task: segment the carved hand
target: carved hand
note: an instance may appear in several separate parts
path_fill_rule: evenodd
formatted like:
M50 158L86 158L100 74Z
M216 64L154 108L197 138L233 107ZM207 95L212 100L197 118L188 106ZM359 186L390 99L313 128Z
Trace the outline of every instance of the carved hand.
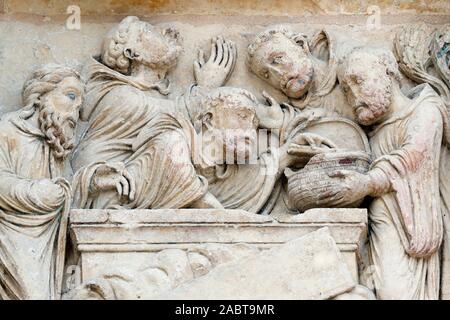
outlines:
M258 106L256 112L260 122L259 125L261 128L272 129L281 129L283 124L284 114L282 109L279 103L271 96L265 91L261 93L266 100L269 106L261 105Z
M368 195L370 195L373 189L373 184L369 175L360 173L355 171L345 170L338 170L329 174L330 177L343 180L338 190L331 190L322 196L323 199L327 204L329 206L339 205L345 203L352 203L362 199Z
M287 150L288 154L297 156L306 157L311 157L317 154L331 151L329 150L338 147L329 139L323 137L319 135L311 133L300 133L289 139L289 146Z
M220 36L212 39L210 58L205 63L205 59L203 50L199 50L198 55L198 59L194 63L194 75L197 85L212 88L216 88L224 85L231 75L234 69L237 55L236 45L231 41L222 39L224 38Z
M91 188L94 192L99 191L116 190L120 196L127 196L131 202L134 200L135 192L135 181L134 179L125 168L123 162L115 162L101 165L95 172L91 184Z
M32 188L33 192L40 201L47 206L51 207L56 209L62 205L65 199L65 195L64 190L59 184L49 179L42 179L34 182Z

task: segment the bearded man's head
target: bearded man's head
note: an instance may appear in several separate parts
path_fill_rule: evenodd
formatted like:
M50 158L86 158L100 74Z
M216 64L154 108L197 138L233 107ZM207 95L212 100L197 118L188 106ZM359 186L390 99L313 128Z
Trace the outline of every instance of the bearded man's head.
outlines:
M209 149L214 155L216 164L244 164L254 156L256 151L256 140L259 121L256 113L256 109L259 105L255 96L248 91L243 89L230 87L221 87L213 90L190 106L190 116L196 130L202 134L203 142L210 142L214 149Z
M75 131L84 97L84 84L78 72L71 68L64 66L51 64L38 69L33 72L24 85L23 95L24 107L22 111L22 118L29 118L37 113L39 126L56 159L64 159L74 149Z
M377 123L386 115L389 110L392 98L392 89L393 81L400 81L400 75L395 57L389 50L380 48L364 47L356 47L340 62L338 73L339 82L346 96L349 103L354 110L357 121L362 125L368 126Z

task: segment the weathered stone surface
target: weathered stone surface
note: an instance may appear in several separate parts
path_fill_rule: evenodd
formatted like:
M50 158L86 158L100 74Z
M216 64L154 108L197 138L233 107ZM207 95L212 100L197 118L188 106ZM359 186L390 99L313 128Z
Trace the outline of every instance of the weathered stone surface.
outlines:
M327 227L355 281L361 284L338 298L370 297L370 287L379 299L444 299L450 297L450 175L449 92L450 78L450 5L442 0L415 2L400 0L395 3L356 1L334 3L327 0L286 0L251 3L239 0L212 2L206 0L180 1L109 1L89 2L0 0L0 270L0 298L60 298L63 282L71 289L79 281L63 281L62 276L80 268L83 285L71 292L72 296L111 299L134 299L149 298L205 276L223 263L237 263L261 251L273 249L322 227ZM71 208L71 236L76 250L65 255L66 229ZM364 241L368 222L371 230L367 245ZM319 206L330 209L306 211ZM362 209L337 209L352 206Z
M24 105L21 111L9 114L0 118L0 267L0 299L60 299L62 291L62 279L64 270L67 232L69 213L72 203L72 195L68 173L64 168L70 167L68 155L73 151L76 125L83 100L84 84L78 72L71 68L59 65L48 65L33 71L24 86L23 95Z
M236 262L232 262L218 266L207 275L183 284L170 292L159 295L156 299L206 299L313 299L326 299L351 290L356 285L328 229L324 228L297 239L288 242L278 247L248 257Z
M364 46L354 48L341 62L338 69L339 82L349 102L354 109L357 123L367 127L376 126L368 131L372 153L374 160L368 173L363 174L352 171L339 171L331 176L344 183L341 191L331 197L335 205L369 196L373 198L369 208L371 222L369 238L370 249L369 254L377 297L381 299L439 299L441 292L440 252L449 213L448 201L450 186L448 174L450 138L448 128L448 104L444 93L439 96L439 87L448 92L444 82L428 75L430 61L428 37L422 28L401 30L396 40L396 51L401 68L407 76L424 83L405 93L400 86L400 70L393 53L387 49ZM448 62L448 54L441 50L442 54ZM444 258L449 253L444 251Z
M187 250L191 252L201 252L215 265L241 257L260 249L271 248L324 227L328 228L343 256L354 278L358 280L358 269L357 264L367 231L367 215L365 209L318 209L310 210L300 215L284 216L278 221L268 216L255 215L241 210L191 209L163 209L159 210L71 210L70 223L74 244L81 255L83 281L108 273L113 266L127 261L132 265L140 265L151 260L152 252L173 248Z

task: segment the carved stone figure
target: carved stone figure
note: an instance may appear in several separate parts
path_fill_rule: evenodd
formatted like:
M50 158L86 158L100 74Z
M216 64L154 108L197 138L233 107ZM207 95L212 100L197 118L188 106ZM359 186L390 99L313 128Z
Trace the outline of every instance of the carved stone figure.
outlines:
M56 299L60 298L65 254L67 220L71 203L70 185L65 178L69 178L71 173L68 157L74 147L74 133L83 99L84 87L77 72L67 67L56 65L48 65L33 72L23 88L24 107L18 111L3 115L0 122L0 299Z
M82 119L88 121L88 126L75 153L73 161L74 168L81 169L75 178L80 192L75 195L75 206L82 208L110 208L114 207L139 208L180 208L198 205L212 207L221 206L216 202L209 203L206 182L203 177L197 175L192 164L192 140L195 132L189 120L183 97L173 101L162 97L169 93L165 75L176 62L180 47L178 43L178 33L171 29L161 30L135 17L128 17L111 30L104 43L101 58L92 59L86 68L88 82L86 104L81 115ZM195 65L195 75L199 85L207 90L212 86L222 85L233 69L236 52L232 43L221 38L213 39L211 57L205 62L202 53ZM89 185L86 181L93 181L93 185Z
M446 99L447 111L450 112L450 35L450 25L447 25L435 31L431 45L431 54L434 65L438 73L447 85L449 90L443 94L441 92L441 97ZM442 256L441 289L441 299L450 300L450 197L443 198L444 214L444 230L445 230L443 247L442 252ZM441 172L440 177L442 181L442 187L446 186L448 188L450 185L450 149L448 148L441 154ZM448 195L450 190L446 189L441 192Z
M341 127L343 120L354 119L354 113L345 98L341 89L337 84L336 69L337 65L336 50L336 43L326 30L320 31L309 41L306 35L293 33L290 29L282 26L271 27L257 35L255 39L248 47L247 63L251 71L275 88L281 90L289 99L292 106L284 104L280 106L265 94L271 106L267 111L261 108L259 113L267 112L270 121L262 121L264 127L272 130L274 134L278 134L281 144L285 143L287 138L295 131L303 128L306 134L309 126L313 125L323 117L329 127L321 132L339 132L334 125ZM304 206L295 204L298 199L289 199L287 187L287 182L282 179L275 188L274 193L279 195L276 199L272 213L276 215L282 215L288 212L295 213L306 208L326 206L325 202L320 204L314 200ZM335 134L327 135L328 140L333 142L333 145L342 147L342 142L350 137ZM347 146L346 149L353 151L359 150L359 145ZM310 154L303 163L304 165L315 154ZM349 139L349 141L356 142L356 140ZM296 183L296 188L301 187ZM368 152L368 148L362 151Z
M432 53L431 55L434 65L438 72L449 88L450 88L450 25L447 25L435 31L431 44L431 49Z
M402 70L406 76L415 82L420 83L427 83L433 87L440 95L446 104L448 111L450 107L450 75L449 62L450 58L449 45L449 41L450 29L448 25L433 31L423 24L399 28L397 32L394 43L396 55ZM443 202L444 224L444 239L442 248L441 293L441 299L450 299L450 249L449 245L450 237L450 223L448 213L450 209L449 197L442 197ZM450 150L447 148L442 150L441 157L440 174L442 194L448 194L449 190L444 188L450 186L450 176L448 173L450 169Z
M322 113L326 115L340 115L350 119L354 118L353 111L347 103L340 88L337 84L336 69L337 65L336 50L336 43L326 30L321 30L309 41L306 35L292 32L289 28L282 26L271 27L257 35L255 39L248 47L247 63L251 71L275 88L279 89L289 98L292 105L300 110L307 109L314 109L318 112L317 108L323 108Z
M441 152L446 150L448 141L448 115L442 100L432 88L427 84L416 87L407 96L400 91L398 66L392 54L387 50L365 47L359 47L354 49L342 63L339 73L340 82L350 103L354 109L359 123L370 128L370 142L374 160L370 170L366 175L353 171L337 171L332 175L337 179L341 179L343 184L342 192L333 197L336 202L361 199L366 196L374 197L369 207L370 229L369 237L370 243L369 256L374 269L374 284L377 297L381 299L439 299L439 277L440 273L439 250L443 235L443 226L442 219L445 212L441 202L450 196L445 181L439 177L448 173L439 170Z
M449 81L444 78L443 81L428 70L434 65L438 74L445 75L445 60L449 58L445 51L445 37L442 30L437 32L433 35L429 27L423 24L420 25L408 26L400 28L397 32L394 42L394 52L399 62L399 66L401 71L412 80L418 83L428 83L438 92L448 104L450 100L450 93L444 81Z
M274 190L276 183L287 166L295 164L304 152L311 152L310 141L320 145L335 145L327 139L314 134L297 134L280 147L266 150L257 150L257 131L261 121L258 115L265 115L259 109L269 109L258 102L254 95L247 91L242 89L227 87L221 87L203 96L199 93L191 95L188 111L195 128L202 138L201 151L201 158L197 163L198 172L208 180L209 190L226 209L242 209L254 213L269 214L278 195ZM316 152L320 152L322 148L317 148ZM273 99L272 106L277 103ZM267 123L267 117L262 119Z
M394 29L390 23L367 23L370 32L352 24L353 17L324 26L314 35L309 25L319 17L305 17L301 24L273 25L255 34L250 25L268 25L282 18L260 17L248 21L215 15L212 24L208 5L200 17L187 15L174 23L179 30L167 26L173 15L158 16L158 26L130 15L112 27L106 36L100 35L102 21L83 21L83 30L92 25L89 33L73 31L68 39L59 22L47 18L34 29L35 19L21 17L21 1L0 0L0 38L6 44L0 48L0 259L0 299L144 299L222 297L248 298L407 299L450 299L450 28L446 4L430 2L446 12L413 17L399 15L401 26ZM21 91L15 83L31 65L48 61L68 61L75 66L89 57L82 73L63 65L48 64L32 72ZM213 34L207 53L193 51ZM78 29L77 12L66 23L66 29ZM116 15L118 6L104 5L104 13ZM262 14L280 14L265 4ZM127 3L120 14L137 10ZM246 61L237 61L238 45ZM306 34L291 31L303 24ZM252 88L263 87L260 98ZM23 104L14 101L22 94Z

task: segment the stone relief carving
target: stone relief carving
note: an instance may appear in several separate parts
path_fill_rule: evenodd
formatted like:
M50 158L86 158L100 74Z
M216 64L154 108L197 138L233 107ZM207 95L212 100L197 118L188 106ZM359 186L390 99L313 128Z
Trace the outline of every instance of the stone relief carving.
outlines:
M210 243L199 248L183 249L165 249L151 255L144 264L131 267L127 264L116 266L100 277L86 281L78 287L68 292L63 298L68 299L129 300L134 299L152 299L164 292L170 291L184 283L205 275L219 264L236 261L260 252L258 249L243 245L237 244L231 250Z
M445 30L436 30L434 34L425 24L411 27L403 27L398 30L394 42L394 51L399 61L399 66L401 70L409 78L418 83L429 83L444 99L448 103L450 98L448 88L444 81L448 81L448 72L446 76L445 70L448 69L448 63L445 69L445 64L448 59L448 53L446 53L446 46ZM434 66L438 73L442 76L443 80L430 73L429 69Z
M433 87L440 95L447 107L447 114L449 111L449 67L448 63L449 59L448 45L449 29L448 25L439 28L434 31L422 25L418 27L403 28L398 31L395 42L397 56L400 62L400 66L404 66L404 70L405 75L415 82L422 83L427 83ZM440 190L441 194L444 230L443 241L441 248L441 270L440 283L441 299L449 299L450 295L450 290L449 281L450 277L449 266L450 260L448 243L450 239L449 234L450 227L448 219L448 214L450 207L448 193L449 179L449 149L444 147L441 151L439 176L440 178ZM420 51L415 52L416 59L420 59L424 61L421 67L417 71L417 64L409 64L410 56L414 49L415 44L422 46ZM442 133L448 136L448 129ZM399 52L404 52L404 54L399 54Z
M306 35L296 33L284 26L271 27L257 35L248 47L247 62L249 69L259 77L288 96L292 105L301 110L308 109L323 108L321 115L339 115L353 119L353 113L346 101L339 86L337 86L336 69L337 65L336 48L336 42L327 30L321 30L309 40Z
M24 86L23 95L24 107L18 111L4 115L0 121L0 174L1 178L0 191L0 299L58 299L61 295L68 217L72 198L70 185L67 180L70 176L69 155L73 148L74 131L78 121L79 111L83 101L84 86L77 72L67 67L56 65L49 65L33 72Z
M437 71L442 78L444 80L448 87L450 87L449 58L449 45L450 41L449 37L450 33L450 25L448 25L436 30L431 43L432 59L435 67ZM443 96L448 98L448 96Z
M86 103L80 117L88 122L88 126L74 155L73 164L78 173L75 179L80 187L75 197L76 206L82 208L102 208L125 207L130 209L141 208L178 208L190 206L204 206L215 207L220 205L207 191L206 181L196 173L192 163L192 151L195 132L189 120L183 97L174 102L163 97L170 92L165 75L176 62L180 47L177 43L178 33L171 29L159 30L155 27L134 17L128 17L112 30L105 40L100 61L92 59L86 67L87 83ZM195 65L196 80L208 83L203 87L207 88L211 85L222 85L232 70L235 57L233 44L218 37L212 44L212 54L208 62L198 61ZM87 184L93 177L94 186ZM207 82L212 76L216 81ZM165 175L166 179L161 179L160 173Z
M338 177L345 180L346 187L342 189L342 198L358 200L368 195L373 197L369 210L371 224L369 256L374 267L374 286L379 299L439 299L439 248L443 235L443 215L445 211L441 202L448 198L446 180L438 175L445 176L449 173L439 169L441 152L445 153L448 142L448 114L443 102L436 92L427 84L416 87L406 96L399 87L399 74L394 56L387 50L365 47L361 47L353 50L341 65L339 78L350 104L354 107L358 122L366 126L372 126L369 136L374 160L368 173L363 174L353 171L341 172Z
M212 37L209 58L200 50L193 64L194 81L181 96L168 98L171 88L167 75L176 65L182 50L181 36L177 30L155 26L136 17L127 17L111 29L103 41L100 54L89 59L82 72L86 84L77 72L65 66L48 65L33 72L23 89L24 108L5 115L0 120L0 299L60 299L63 292L63 271L66 255L66 237L70 209L85 209L87 214L102 209L108 215L118 209L150 216L155 210L184 209L199 212L214 209L248 218L245 214L269 215L279 223L290 223L305 211L316 208L367 208L369 216L367 263L375 271L371 280L349 278L342 253L349 248L334 250L346 284L344 292L326 285L335 299L372 298L371 289L378 299L437 299L450 297L449 204L450 195L448 110L449 104L449 25L431 31L426 25L401 27L394 38L394 50L358 45L342 58L337 55L338 42L325 28L311 37L282 26L271 27L256 35L248 45L246 59L248 69L267 84L285 94L290 103L281 104L264 91L264 104L249 90L225 85L231 76L239 58L236 44L222 36ZM133 299L158 297L186 290L188 280L195 287L219 281L221 270L231 270L257 257L267 258L261 248L248 248L234 260L223 256L211 258L216 248L206 241L203 249L161 247L151 250L151 260L135 265L126 262L81 283L63 296L67 299ZM401 72L418 85L409 90L400 86ZM75 142L75 130L84 121L85 128L79 140ZM127 240L134 245L133 232L126 228ZM352 254L365 248L352 242ZM283 249L287 251L289 239L282 239ZM110 224L110 219L99 220L96 224ZM152 220L143 226L158 224Z

